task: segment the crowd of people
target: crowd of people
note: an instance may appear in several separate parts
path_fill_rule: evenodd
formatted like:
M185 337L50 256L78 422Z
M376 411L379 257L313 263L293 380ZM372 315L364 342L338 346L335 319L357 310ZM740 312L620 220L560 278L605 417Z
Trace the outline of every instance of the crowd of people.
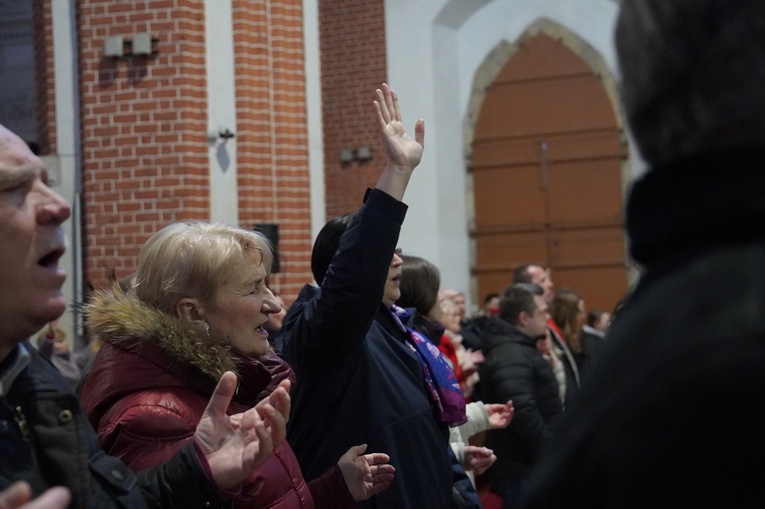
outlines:
M759 395L765 358L765 250L760 159L765 138L765 93L758 77L765 77L765 4L751 0L621 0L616 36L625 109L635 140L651 169L632 186L626 213L631 256L643 266L643 276L615 314L586 309L584 297L573 289L556 289L549 270L535 262L519 265L501 293L487 295L479 314L467 318L465 293L442 288L440 271L432 262L400 250L397 239L408 208L401 200L424 151L425 127L418 119L412 137L405 130L396 93L384 84L376 91L375 112L387 162L357 211L328 221L315 241L310 262L315 284L306 284L289 308L268 286L272 247L260 233L200 220L171 224L155 233L141 249L136 274L125 284L99 290L83 308L96 348L83 353L87 363L68 351L56 322L68 305L60 290L67 274L57 265L66 248L61 225L70 215L70 205L47 185L47 169L19 137L0 126L0 375L0 509L58 509L66 507L235 507L304 509L354 506L383 509L611 507L758 507L763 497L765 400Z

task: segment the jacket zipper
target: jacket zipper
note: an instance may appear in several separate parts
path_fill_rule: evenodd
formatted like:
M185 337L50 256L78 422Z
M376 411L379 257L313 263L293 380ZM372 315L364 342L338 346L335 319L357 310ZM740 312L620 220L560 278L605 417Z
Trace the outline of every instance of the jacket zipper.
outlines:
M39 472L37 460L34 448L32 444L33 440L33 436L31 430L21 407L22 406L14 406L13 411L14 419L20 431L23 441L28 445L33 464L35 471Z

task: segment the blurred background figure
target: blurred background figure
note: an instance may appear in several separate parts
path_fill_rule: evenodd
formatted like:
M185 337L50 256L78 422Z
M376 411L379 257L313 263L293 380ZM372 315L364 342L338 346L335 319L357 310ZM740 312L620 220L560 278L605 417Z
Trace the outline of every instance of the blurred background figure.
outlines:
M283 320L287 313L288 309L282 296L278 292L273 292L276 301L280 306L281 310L278 312L270 314L268 322L264 326L268 333L268 340L273 352L274 341L276 336L282 328Z
M81 368L76 361L71 352L66 334L57 324L57 320L53 320L37 335L37 348L41 355L49 360L57 369L61 374L74 388L80 380Z
M550 311L551 317L561 334L566 344L570 349L580 373L584 370L590 353L584 350L581 339L581 332L586 322L586 312L584 300L579 293L572 289L562 289L555 293Z
M587 320L582 329L581 334L581 344L587 358L587 362L591 364L596 361L604 344L604 339L610 325L611 319L611 314L601 309L595 309L588 313Z
M483 352L467 348L463 344L463 337L461 333L461 318L462 314L460 306L448 297L443 297L440 302L442 314L441 321L445 328L444 334L438 347L445 356L454 362L457 375L467 400L470 400L473 390L479 380L478 367L484 360ZM441 295L448 295L447 291Z
M492 292L485 296L483 308L477 312L474 316L467 320L462 325L461 331L463 338L463 344L467 348L477 350L481 350L481 339L483 332L490 317L499 315L499 294Z
M593 309L588 313L585 328L590 329L594 329L604 334L608 331L611 320L611 314L601 309Z
M565 404L566 386L566 381L565 370L560 359L562 353L553 343L550 335L546 334L543 338L539 338L536 343L537 350L541 353L546 361L550 364L558 386L561 403Z

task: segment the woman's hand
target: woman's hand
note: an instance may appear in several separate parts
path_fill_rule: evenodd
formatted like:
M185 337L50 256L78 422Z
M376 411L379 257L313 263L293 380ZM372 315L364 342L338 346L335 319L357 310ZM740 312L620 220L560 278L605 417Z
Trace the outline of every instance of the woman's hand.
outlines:
M349 490L355 501L359 501L367 499L387 489L394 477L395 468L387 463L390 459L388 455L383 453L374 453L363 455L368 445L362 444L350 448L340 459L338 463Z
M404 128L397 95L384 82L380 88L376 90L377 98L374 102L383 144L388 161L385 168L379 178L376 187L400 201L403 196L412 172L421 160L424 148L424 119L419 119L415 125L415 138L413 139L407 134Z
M463 452L464 455L463 466L466 470L473 470L476 475L480 475L486 471L497 459L492 450L485 447L470 446L469 445L464 447Z
M490 429L498 429L505 428L508 426L514 415L514 409L512 400L510 400L505 404L484 404L485 408L488 414L489 419Z
M236 376L231 372L225 372L221 378L195 431L194 439L207 460L214 480L218 487L227 490L237 486L253 471L263 464L276 446L280 444L286 435L286 424L290 413L289 381L285 380L266 398L246 412L228 416L226 411L234 394L237 383Z

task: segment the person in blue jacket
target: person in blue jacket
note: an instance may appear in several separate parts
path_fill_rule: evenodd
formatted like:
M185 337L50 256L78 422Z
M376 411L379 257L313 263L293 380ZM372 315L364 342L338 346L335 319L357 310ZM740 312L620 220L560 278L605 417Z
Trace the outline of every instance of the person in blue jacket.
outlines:
M382 138L388 161L374 189L368 191L360 211L331 220L318 235L312 253L312 272L320 287L306 285L288 312L277 340L277 349L295 369L298 382L292 391L292 416L288 425L288 438L308 479L317 475L335 462L337 456L353 444L367 443L370 449L387 453L397 476L388 490L358 505L367 508L437 509L450 507L452 488L451 460L448 443L449 409L440 405L434 395L443 389L429 365L428 353L419 349L394 312L393 304L400 296L399 288L402 260L396 246L407 206L401 202L411 174L420 161L423 150L424 122L417 120L414 140L404 130L396 94L383 83L375 102Z

